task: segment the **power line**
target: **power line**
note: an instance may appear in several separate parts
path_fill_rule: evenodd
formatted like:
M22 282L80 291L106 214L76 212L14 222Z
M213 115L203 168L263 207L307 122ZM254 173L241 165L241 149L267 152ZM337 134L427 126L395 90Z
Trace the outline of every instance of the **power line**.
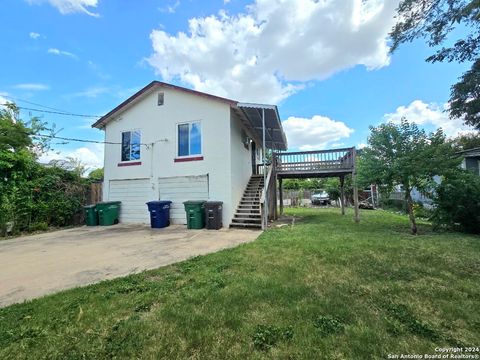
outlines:
M32 108L16 106L18 109L32 111L45 113L62 115L79 117L90 118L100 118L103 116L95 115L77 114L68 112L56 111L45 110ZM8 103L6 104L0 104L0 106L4 106L8 105Z
M44 108L55 111L64 112L66 112L67 114L68 111L60 109L47 106L27 100L14 97L7 95L2 95L2 97L14 100L15 101L25 102L26 103Z
M30 136L34 137L38 137L55 139L67 141L81 142L86 143L107 144L118 145L122 145L122 143L120 142L99 141L95 140L83 139L72 138L55 136L56 135L36 134L30 134ZM140 143L140 145L148 146L150 144L146 144Z
M116 145L122 145L122 143L121 142L99 141L101 140L80 139L76 138L62 137L54 135L40 134L32 134L28 132L22 132L25 134L29 136L53 139L68 141L87 143L103 144ZM159 142L168 141L167 139L159 139L152 143L147 144L143 143L138 144L144 146L148 147L151 146L155 143Z

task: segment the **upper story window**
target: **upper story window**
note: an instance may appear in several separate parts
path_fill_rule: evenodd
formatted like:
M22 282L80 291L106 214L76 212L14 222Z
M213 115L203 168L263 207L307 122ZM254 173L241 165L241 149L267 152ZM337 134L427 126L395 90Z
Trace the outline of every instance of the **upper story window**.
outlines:
M122 132L122 146L121 161L126 161L139 160L141 151L140 150L141 139L141 135L140 131L136 130L137 131L132 131Z
M183 123L177 125L178 129L178 143L177 156L186 156L201 155L202 151L201 126L200 120L195 122Z

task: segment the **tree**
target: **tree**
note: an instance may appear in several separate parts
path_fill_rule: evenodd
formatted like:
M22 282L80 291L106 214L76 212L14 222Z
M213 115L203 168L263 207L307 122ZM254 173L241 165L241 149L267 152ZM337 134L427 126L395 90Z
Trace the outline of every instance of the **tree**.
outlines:
M14 104L9 104L6 109L0 110L0 232L8 232L29 231L37 229L44 229L51 225L56 226L64 226L73 223L80 212L84 200L88 182L80 177L81 169L74 171L58 167L47 167L39 164L36 159L40 153L49 149L52 130L47 128L45 123L35 119L25 122L20 119L18 109Z
M99 181L103 181L104 175L104 168L98 168L92 171L91 171L88 177L89 180L98 182Z
M469 133L462 135L459 136L454 139L455 144L459 147L460 150L467 150L475 148L480 148L480 132L475 132L477 133Z
M427 58L427 62L472 62L471 70L467 71L451 89L449 114L453 118L461 118L467 124L480 129L480 1L476 0L401 0L398 9L397 22L390 34L393 41L391 49L392 54L402 44L420 38L424 38L430 47L440 47L435 53ZM458 39L450 46L443 46L449 41L448 37L454 30L459 28L465 31L467 35Z
M368 139L368 144L359 160L359 166L360 178L369 183L376 183L390 191L396 186L401 186L404 192L410 221L412 235L417 233L416 219L413 210L413 203L411 192L414 188L426 192L431 191L434 186L434 176L441 175L451 169L457 167L460 163L460 158L455 155L455 148L451 142L447 142L442 130L440 129L433 133L427 135L425 131L418 128L416 124L410 123L403 118L399 125L392 122L375 127L370 127L371 133Z
M453 229L459 229L463 231L480 234L480 177L471 172L460 169L455 169L446 175L436 189L434 199L435 205L432 218L435 227L445 227Z

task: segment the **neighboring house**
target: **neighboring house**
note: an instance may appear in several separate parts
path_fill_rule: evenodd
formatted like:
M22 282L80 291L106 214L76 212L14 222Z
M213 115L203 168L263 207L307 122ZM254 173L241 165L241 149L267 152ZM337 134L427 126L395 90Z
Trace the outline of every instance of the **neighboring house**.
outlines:
M474 148L467 150L463 151L460 153L463 157L463 159L461 167L466 170L472 171L475 174L480 176L480 148Z
M228 99L157 81L153 81L93 124L92 126L105 131L105 159L103 197L104 201L122 200L120 221L126 223L148 223L150 218L145 202L159 199L173 201L170 220L175 224L186 224L183 202L187 200L206 200L223 201L223 226L230 224L251 176L257 172L257 164L262 163L262 112L266 123L266 148L286 151L287 145L276 105L244 104Z

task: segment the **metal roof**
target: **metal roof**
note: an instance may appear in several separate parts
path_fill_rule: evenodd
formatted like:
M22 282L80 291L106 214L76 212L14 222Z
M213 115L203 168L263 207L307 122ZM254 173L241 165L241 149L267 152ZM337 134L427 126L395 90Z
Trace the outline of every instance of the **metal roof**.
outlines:
M242 103L237 103L235 111L240 117L246 126L251 130L256 141L261 144L263 143L262 111L264 111L265 117L265 144L266 148L283 151L288 149L287 141L279 115L277 106L264 104Z

